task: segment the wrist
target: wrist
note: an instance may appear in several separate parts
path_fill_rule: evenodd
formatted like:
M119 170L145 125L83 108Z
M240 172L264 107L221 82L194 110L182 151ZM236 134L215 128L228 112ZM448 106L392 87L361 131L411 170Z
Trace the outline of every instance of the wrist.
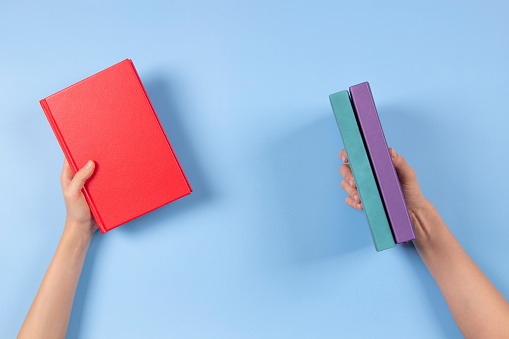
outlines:
M408 209L411 219L412 217L412 222L414 221L413 219L419 217L424 214L429 214L434 208L433 204L427 199L423 196L422 195L420 200L418 204L413 204L410 208L410 205Z
M77 238L81 240L86 240L90 241L94 233L97 228L98 227L94 225L89 223L83 223L70 219L66 219L64 228L64 232L70 235L74 238Z
M414 243L417 247L422 247L427 245L432 242L437 231L436 229L437 223L431 220L435 217L436 209L430 201L423 197L422 203L409 209L409 213L414 229L416 236Z
M90 245L93 234L77 227L70 222L66 222L59 243L57 250L62 253L65 253L65 257L68 258L70 263L74 263L83 261L86 254Z
M429 255L432 253L436 253L447 246L452 235L434 206L430 201L424 198L424 202L417 207L409 210L410 217L415 230L416 238L413 242L421 257L424 255Z

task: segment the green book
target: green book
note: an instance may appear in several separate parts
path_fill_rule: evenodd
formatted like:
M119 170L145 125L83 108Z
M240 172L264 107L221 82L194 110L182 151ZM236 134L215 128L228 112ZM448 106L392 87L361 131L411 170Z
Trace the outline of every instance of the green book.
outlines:
M329 96L331 104L340 132L354 178L362 205L369 225L376 250L381 251L396 246L383 204L381 196L376 183L374 175L352 106L348 91L345 90Z

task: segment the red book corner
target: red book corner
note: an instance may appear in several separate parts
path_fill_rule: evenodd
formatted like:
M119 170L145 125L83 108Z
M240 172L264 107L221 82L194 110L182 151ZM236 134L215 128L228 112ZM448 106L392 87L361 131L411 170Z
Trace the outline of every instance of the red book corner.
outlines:
M70 166L75 174L89 160L93 160L96 165L95 172L85 185L83 192L102 233L103 233L164 205L191 193L192 189L182 169L131 60L127 59L83 80L40 101L42 107Z

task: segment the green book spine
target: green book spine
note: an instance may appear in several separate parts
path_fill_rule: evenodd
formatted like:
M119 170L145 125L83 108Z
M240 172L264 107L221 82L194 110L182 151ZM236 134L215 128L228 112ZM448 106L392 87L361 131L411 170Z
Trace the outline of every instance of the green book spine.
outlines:
M388 220L369 160L350 100L348 90L329 95L331 104L340 132L361 201L369 225L376 250L381 251L396 246Z

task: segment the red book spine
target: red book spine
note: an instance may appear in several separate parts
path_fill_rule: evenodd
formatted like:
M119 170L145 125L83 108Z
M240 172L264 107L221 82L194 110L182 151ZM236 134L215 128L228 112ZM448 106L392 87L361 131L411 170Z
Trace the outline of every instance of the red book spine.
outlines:
M45 99L41 99L40 102L42 108L58 141L61 148L74 174L79 170L63 138L57 125L54 120L53 116L49 107ZM82 191L93 215L96 221L101 232L104 233L107 231L94 203L88 192L85 184Z

